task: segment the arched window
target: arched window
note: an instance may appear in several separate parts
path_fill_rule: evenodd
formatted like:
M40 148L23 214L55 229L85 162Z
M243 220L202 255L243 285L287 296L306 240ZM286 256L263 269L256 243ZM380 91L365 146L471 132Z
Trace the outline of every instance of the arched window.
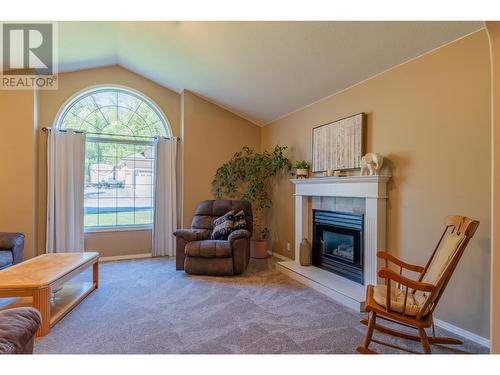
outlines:
M153 219L154 189L154 137L170 137L171 133L168 122L158 107L148 98L136 91L119 87L100 87L87 90L75 96L61 109L56 125L59 129L72 129L86 132L85 191L84 203L85 207L85 226L87 231L94 229L111 229L137 227L141 228L151 226Z

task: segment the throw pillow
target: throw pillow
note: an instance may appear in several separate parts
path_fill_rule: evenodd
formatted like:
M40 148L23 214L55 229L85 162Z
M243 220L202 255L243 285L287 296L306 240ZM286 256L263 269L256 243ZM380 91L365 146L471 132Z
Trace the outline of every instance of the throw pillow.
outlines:
M211 239L216 240L227 240L229 235L232 231L234 220L234 210L231 210L221 217L217 218L213 221L213 230L211 235Z
M241 210L235 214L234 217L234 222L232 230L243 229L248 229L248 227L243 210Z

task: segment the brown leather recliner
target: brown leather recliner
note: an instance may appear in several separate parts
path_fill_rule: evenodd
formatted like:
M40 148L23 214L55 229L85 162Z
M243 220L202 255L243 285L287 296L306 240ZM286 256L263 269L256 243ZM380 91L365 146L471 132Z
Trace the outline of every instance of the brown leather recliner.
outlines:
M184 270L189 274L210 275L231 275L243 273L247 267L250 259L250 240L253 229L253 220L251 203L247 201L235 200L207 200L200 203L196 208L190 229L180 229L175 232L176 240L176 270ZM210 238L213 227L213 221L231 210L238 211L243 209L247 224L248 230L241 229L233 231L229 236L228 240L211 240Z

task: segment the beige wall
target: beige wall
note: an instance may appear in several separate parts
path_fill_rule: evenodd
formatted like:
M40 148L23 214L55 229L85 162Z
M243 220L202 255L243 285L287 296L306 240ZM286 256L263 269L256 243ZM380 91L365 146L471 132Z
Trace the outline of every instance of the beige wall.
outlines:
M67 100L80 91L86 88L97 85L113 84L125 86L140 91L150 98L161 108L168 120L175 136L180 136L180 95L141 76L131 72L119 66L106 67L59 74L58 90L39 92L39 119L40 127L52 126L59 110ZM85 237L85 249L90 250L100 251L101 256L109 256L146 253L151 251L151 230L142 231L95 233L88 233ZM39 253L43 253L45 248L46 196L46 135L42 133L39 137L39 158L38 167L40 172L38 188L40 193L38 221L38 247Z
M491 268L492 272L491 295L491 353L500 354L500 248L500 174L498 171L500 164L500 64L500 22L487 22L487 27L490 38L491 56L492 63L493 105L492 111L493 115L493 206L493 226L492 264Z
M116 231L96 232L91 234L87 234L85 238L85 251L97 251L103 256L121 256L151 253L152 234L151 230L131 230L127 231Z
M31 90L0 90L0 174L1 178L0 187L0 231L9 232L22 232L26 235L24 257L26 259L31 257L35 254L36 232L36 149L35 145L36 123L36 94Z
M211 190L211 182L218 167L231 158L233 154L245 145L256 150L260 150L261 134L261 128L254 124L186 90L182 94L183 107L182 133L183 163L183 215L184 219L183 227L189 227L196 205L204 199L214 199Z
M449 214L462 214L480 220L481 224L450 284L437 312L436 317L485 337L489 337L490 245L490 181L491 177L490 122L490 70L487 32L483 30L465 38L384 73L347 90L294 113L263 128L262 147L269 148L277 143L291 147L290 158L311 160L311 131L313 127L359 112L366 112L368 116L367 149L387 157L393 176L389 188L388 219L388 248L390 252L412 263L423 264L429 256L442 228L444 217ZM292 252L285 251L287 242L294 248L294 202L292 184L284 179L275 188L273 194L274 205L268 219L271 227L274 251L292 258Z

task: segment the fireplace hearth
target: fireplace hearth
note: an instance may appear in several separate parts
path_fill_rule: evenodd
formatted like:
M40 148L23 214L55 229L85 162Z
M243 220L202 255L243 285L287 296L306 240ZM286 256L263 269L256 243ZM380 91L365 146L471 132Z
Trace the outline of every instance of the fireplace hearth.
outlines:
M331 211L319 210L313 210L313 265L342 276L363 285L364 281L363 264L363 256L364 246L363 241L364 219L364 215L355 213Z

